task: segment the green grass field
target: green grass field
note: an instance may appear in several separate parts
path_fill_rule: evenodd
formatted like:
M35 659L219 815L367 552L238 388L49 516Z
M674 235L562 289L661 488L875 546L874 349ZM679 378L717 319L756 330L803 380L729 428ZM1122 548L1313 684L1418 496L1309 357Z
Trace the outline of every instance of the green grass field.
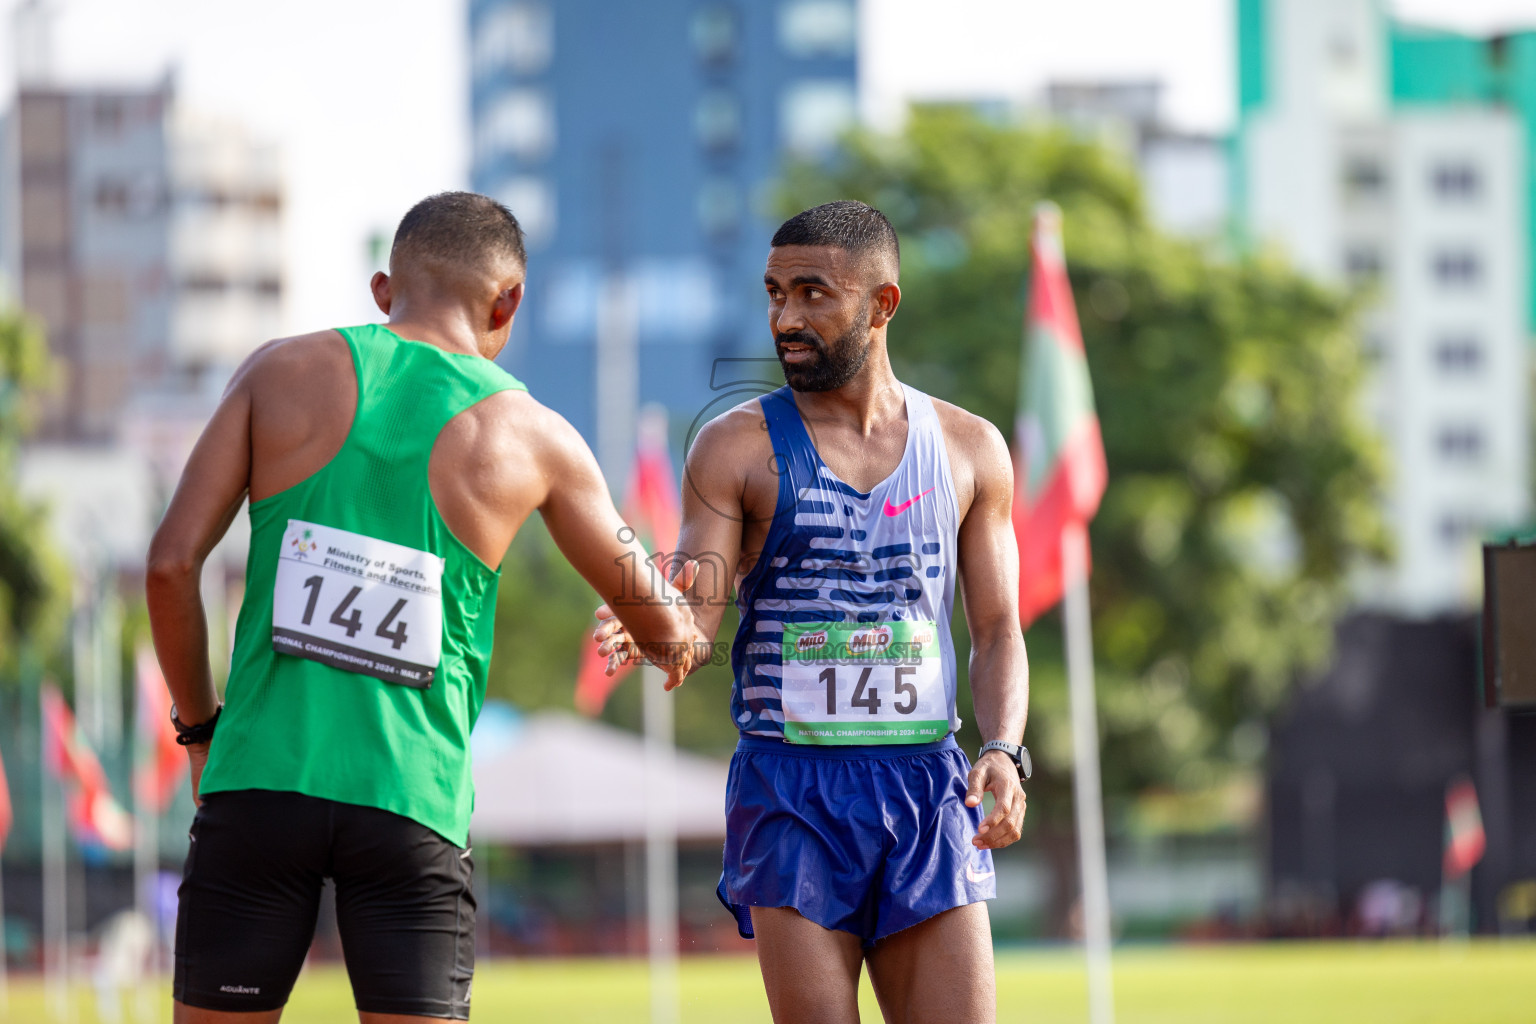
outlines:
M1214 947L1153 947L1122 950L1116 956L1116 997L1120 1024L1294 1024L1528 1024L1536 1020L1536 941L1442 945L1427 943L1276 944ZM481 966L474 988L474 1019L484 1022L599 1024L647 1020L646 965L630 960L526 960ZM999 1021L1047 1024L1087 1020L1080 960L1068 952L1002 952L998 959ZM741 956L685 959L680 973L683 1024L740 1024L770 1021L753 960ZM339 968L310 969L301 979L284 1017L285 1024L328 1024L355 1018L345 976ZM5 1021L43 1024L49 1019L37 979L13 979ZM81 989L74 1002L72 1024L135 1020L133 1004L126 1002L120 1016L99 1013L93 993ZM881 1020L866 983L863 1002L865 1022ZM169 1021L169 995L162 992L158 1021Z

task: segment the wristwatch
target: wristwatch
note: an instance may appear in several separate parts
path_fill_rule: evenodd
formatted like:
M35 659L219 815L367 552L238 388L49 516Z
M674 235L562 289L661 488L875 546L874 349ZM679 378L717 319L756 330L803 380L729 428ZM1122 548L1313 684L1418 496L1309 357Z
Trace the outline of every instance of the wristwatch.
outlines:
M189 726L180 721L174 703L171 709L170 720L177 733L176 742L184 746L206 743L211 740L224 705L221 701L212 716L197 725Z
M1021 783L1028 780L1032 774L1032 760L1027 747L993 739L983 744L978 753L978 759L991 750L996 750L1004 753L1015 765L1019 773Z

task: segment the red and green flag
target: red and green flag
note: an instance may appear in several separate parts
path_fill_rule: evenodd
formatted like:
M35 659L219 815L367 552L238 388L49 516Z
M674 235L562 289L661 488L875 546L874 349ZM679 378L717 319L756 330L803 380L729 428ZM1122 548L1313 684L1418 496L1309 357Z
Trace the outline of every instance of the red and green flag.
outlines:
M3 759L0 759L0 850L3 850L8 834L13 823L13 810L8 788L8 784L4 768Z
M132 820L112 795L104 771L66 702L54 686L45 683L40 694L43 723L43 760L46 767L63 785L65 791L66 817L77 839L84 844L101 846L111 850L126 850L132 846Z
M635 530L642 545L653 553L674 551L679 534L681 514L679 487L669 452L666 411L658 406L649 406L640 416L637 432L637 445L622 509L626 522ZM586 715L598 715L617 685L633 666L633 662L626 663L611 676L606 674L607 658L598 653L597 646L588 635L584 640L575 693L576 707ZM658 571L647 565L638 567L636 571Z
M135 805L156 814L164 812L181 785L189 777L187 755L176 740L176 732L170 720L171 700L164 678L153 650L143 645L136 654L138 744L134 774Z
M1086 554L1086 526L1097 510L1107 479L1107 467L1080 329L1063 254L1060 212L1054 204L1044 203L1037 208L1031 246L1032 267L1018 414L1015 429L1016 491L1012 515L1020 554L1020 618L1026 627L1061 599L1069 582L1064 577L1062 551L1064 538L1081 531Z
M1470 779L1461 778L1448 785L1446 796L1446 822L1443 864L1444 877L1448 880L1454 880L1464 875L1481 860L1486 848L1486 837L1475 788Z

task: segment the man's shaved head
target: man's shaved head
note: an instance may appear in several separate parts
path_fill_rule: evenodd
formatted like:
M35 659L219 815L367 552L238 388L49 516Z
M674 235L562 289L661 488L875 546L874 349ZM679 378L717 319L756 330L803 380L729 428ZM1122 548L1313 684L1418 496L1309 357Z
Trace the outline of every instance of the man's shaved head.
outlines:
M417 203L403 217L395 234L390 257L391 274L416 268L434 277L452 279L483 277L501 278L509 272L521 273L526 267L526 252L522 228L510 210L499 202L477 193L454 191L435 194Z
M895 282L899 275L899 243L895 230L882 212L866 204L852 200L838 200L803 211L783 223L772 238L771 246L806 246L839 248L845 251L879 280L874 283Z

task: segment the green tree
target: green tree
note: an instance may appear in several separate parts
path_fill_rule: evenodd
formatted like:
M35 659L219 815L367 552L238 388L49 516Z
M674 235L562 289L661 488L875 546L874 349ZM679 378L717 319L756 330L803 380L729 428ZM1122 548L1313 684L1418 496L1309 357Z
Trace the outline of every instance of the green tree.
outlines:
M16 312L0 309L0 680L14 681L18 676L20 650L25 640L39 657L48 655L60 635L66 611L67 587L61 562L49 548L46 510L22 497L16 484L16 452L29 427L35 398L51 379L51 366L42 332L33 321Z
M887 213L903 241L903 303L888 340L898 375L991 420L1011 437L1018 385L1033 209L1047 198L1062 207L1065 245L1106 445L1110 483L1091 533L1095 561L1091 583L1105 785L1111 813L1150 785L1200 791L1262 758L1264 721L1296 678L1325 659L1350 569L1386 553L1379 515L1380 451L1357 415L1362 363L1351 329L1353 298L1320 287L1269 254L1234 255L1161 233L1151 224L1134 170L1111 151L1059 129L999 124L959 107L917 108L899 137L854 133L830 165L797 164L787 171L779 199L785 214L836 198L861 198ZM1059 621L1053 613L1028 632L1034 683L1029 739L1041 770L1030 791L1036 828L1070 839L1070 746Z

